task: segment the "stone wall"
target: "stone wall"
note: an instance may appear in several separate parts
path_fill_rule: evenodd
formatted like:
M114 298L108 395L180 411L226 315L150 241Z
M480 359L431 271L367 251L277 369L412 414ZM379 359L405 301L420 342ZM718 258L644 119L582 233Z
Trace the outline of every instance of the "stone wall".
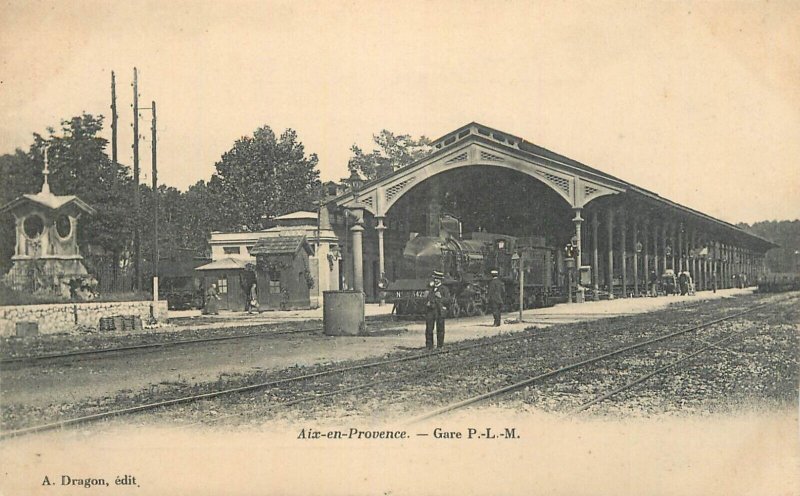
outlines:
M168 316L167 301L127 301L125 302L96 302L32 305L0 306L0 336L6 337L16 335L16 322L37 322L39 334L48 334L75 331L78 326L83 326L98 329L100 317L110 317L118 315L135 315L141 317L142 321L147 323L152 315L157 321L166 322Z

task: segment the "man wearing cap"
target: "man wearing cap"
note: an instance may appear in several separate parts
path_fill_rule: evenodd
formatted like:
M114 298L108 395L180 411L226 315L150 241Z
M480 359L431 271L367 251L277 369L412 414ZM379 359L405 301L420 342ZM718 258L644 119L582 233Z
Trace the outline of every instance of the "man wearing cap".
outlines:
M429 283L429 287L426 296L426 307L425 311L426 323L426 349L433 349L433 333L434 325L436 328L437 348L442 348L444 342L445 330L445 319L447 312L447 306L450 296L448 288L442 285L443 273L439 271L433 271L433 280Z
M505 286L498 276L499 274L497 270L492 270L491 273L492 278L488 286L488 303L489 309L492 313L494 318L494 326L501 326L501 317L502 305L505 298Z

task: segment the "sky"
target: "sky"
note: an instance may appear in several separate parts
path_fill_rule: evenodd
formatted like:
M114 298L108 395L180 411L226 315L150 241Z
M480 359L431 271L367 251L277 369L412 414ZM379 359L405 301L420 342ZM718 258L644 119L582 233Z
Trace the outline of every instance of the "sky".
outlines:
M721 219L736 223L799 218L800 210L800 2L685 2L345 1L331 1L0 2L0 154L28 148L33 135L83 112L110 116L110 71L116 71L119 121L119 161L132 164L132 71L139 68L140 106L157 101L159 180L181 189L212 175L216 161L240 138L267 124L277 132L295 128L308 153L317 153L323 180L344 178L352 144L371 150L371 136L381 130L435 138L473 121L513 134ZM149 113L142 110L140 156L147 183L150 169Z

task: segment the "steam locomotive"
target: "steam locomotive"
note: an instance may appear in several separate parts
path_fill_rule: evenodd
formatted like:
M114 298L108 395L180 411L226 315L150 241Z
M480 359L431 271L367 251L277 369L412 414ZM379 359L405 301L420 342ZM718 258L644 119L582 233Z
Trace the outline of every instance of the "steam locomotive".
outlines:
M444 229L444 222L441 236L417 236L409 240L404 247L399 279L386 284L385 289L388 301L394 303L394 310L397 315L420 315L424 313L427 285L435 269L445 274L443 283L450 289L451 301L447 308L450 317L482 315L487 309L487 291L491 270L497 270L506 287L504 309L518 309L520 288L520 259L523 259L523 301L525 308L548 306L561 296L560 288L553 281L555 270L555 250L547 246L543 236L520 237L484 232L473 232L462 236L459 231Z

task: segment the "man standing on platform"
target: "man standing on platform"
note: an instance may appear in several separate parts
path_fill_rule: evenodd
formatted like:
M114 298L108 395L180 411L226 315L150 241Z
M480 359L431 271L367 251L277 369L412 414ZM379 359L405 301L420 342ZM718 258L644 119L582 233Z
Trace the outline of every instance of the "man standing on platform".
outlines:
M426 326L426 348L430 350L433 348L433 330L435 325L436 329L437 347L442 349L445 335L445 318L447 314L447 306L450 300L450 296L448 288L442 285L443 273L438 271L433 271L433 281L429 282L429 287L426 296L426 306L425 310Z
M492 313L494 318L494 322L493 326L501 326L501 316L502 306L505 299L505 286L498 276L499 274L497 270L492 270L491 273L492 278L488 286L488 302L489 308Z

